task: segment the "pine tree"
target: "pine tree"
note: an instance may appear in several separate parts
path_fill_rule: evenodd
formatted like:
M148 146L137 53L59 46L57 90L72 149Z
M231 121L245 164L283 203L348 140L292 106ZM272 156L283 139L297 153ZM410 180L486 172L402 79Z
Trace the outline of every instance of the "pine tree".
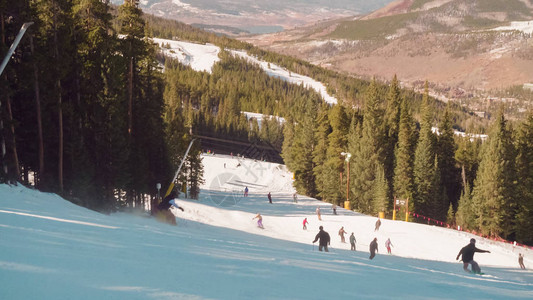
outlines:
M358 111L352 115L350 127L348 137L348 153L354 154L359 152L361 146L360 141L362 132L361 131L362 121ZM350 188L349 192L350 194L348 198L350 202L351 207L355 208L356 204L354 192L356 188L355 187L355 183L354 178L356 177L352 175L350 178ZM354 161L352 158L349 163L352 171L353 169Z
M392 194L393 189L393 182L395 163L396 165L394 152L398 142L399 129L401 113L401 105L402 103L399 84L395 74L391 83L387 96L387 106L385 114L384 131L386 135L386 141L384 145L383 156L384 160L385 176L389 184L389 190ZM388 197L393 198L391 193Z
M518 182L518 191L517 195L518 203L515 229L516 233L516 240L523 243L529 243L533 242L533 233L531 229L533 228L533 114L530 114L524 122L519 126L516 140L517 156L516 162L517 166L517 176L520 180Z
M372 197L373 199L373 187L376 174L375 174L378 164L382 158L383 153L384 135L382 131L382 127L383 113L381 107L381 101L378 94L377 87L377 83L373 80L367 91L365 109L363 118L362 135L359 142L360 146L355 153L352 153L353 167L354 189L355 207L360 211L364 213L370 213L374 211Z
M458 205L457 211L455 215L456 224L464 229L471 230L476 228L475 219L476 217L474 213L474 209L472 201L472 196L470 186L468 182L463 190L463 191L459 200Z
M511 142L511 133L507 127L507 122L504 117L502 108L495 119L490 132L488 140L484 146L482 152L482 156L473 191L472 199L476 220L476 224L483 234L494 236L498 236L509 237L513 232L514 221L516 210L516 200L515 196L516 186L516 177L515 158L513 146Z
M388 182L386 179L384 169L382 165L378 164L376 171L376 177L374 181L373 192L373 203L372 205L374 210L373 213L384 212L388 212L390 204L388 187L389 188Z
M454 226L456 222L455 221L455 214L452 203L450 203L448 209L446 216L446 223L450 225Z
M323 108L319 110L317 117L317 125L314 134L314 138L316 142L312 155L312 159L314 164L313 173L315 177L316 189L317 189L318 197L322 199L327 196L326 191L326 187L327 183L326 181L325 162L327 158L328 141L327 137L331 132L331 127L329 122L328 113L328 109L324 106L321 107Z
M407 100L403 100L402 104L399 131L398 143L395 151L396 163L394 173L394 194L396 198L405 200L410 198L410 211L412 208L412 202L415 191L414 180L414 153L415 148L414 121L411 116Z
M329 118L332 130L328 137L328 146L324 163L324 176L325 184L323 194L324 200L337 204L342 198L342 192L340 175L344 168L344 159L340 153L346 151L346 147L347 143L346 138L349 126L349 121L344 108L340 105L336 105L330 110Z
M433 184L435 173L434 164L435 154L435 137L431 128L432 118L432 111L429 100L427 81L421 109L421 127L418 142L415 153L414 166L414 171L413 171L415 182L416 192L413 203L415 211L419 214L431 217L435 217L431 213L435 205L435 197L433 188Z
M295 132L292 146L290 150L292 154L291 172L293 170L295 181L295 186L298 192L309 196L316 195L315 175L313 170L315 166L312 157L315 144L314 136L315 128L314 122L315 122L317 112L316 105L312 100L306 98L306 102L303 106L303 111L297 113L300 115L295 126Z
M438 167L442 182L446 190L446 196L449 202L450 202L456 207L459 196L460 188L460 174L459 170L456 166L455 153L457 146L455 143L453 130L451 122L449 104L445 111L442 123L440 127L440 134L437 139ZM448 204L444 205L447 209Z

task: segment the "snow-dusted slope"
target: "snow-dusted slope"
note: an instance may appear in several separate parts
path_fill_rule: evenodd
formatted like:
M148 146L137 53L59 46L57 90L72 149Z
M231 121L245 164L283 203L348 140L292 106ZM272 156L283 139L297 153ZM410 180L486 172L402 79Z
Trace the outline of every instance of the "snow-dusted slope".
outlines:
M486 275L478 276L463 273L461 264L454 260L459 249L469 242L470 235L452 230L396 221L384 220L379 232L374 232L375 218L340 209L333 215L328 204L302 196L294 204L291 174L281 165L216 155L204 157L206 180L199 200L179 200L185 211L174 211L179 220L176 227L160 223L144 214L139 215L123 213L104 215L77 206L56 196L21 187L0 186L0 299L325 299L408 299L531 299L533 295L533 272L518 269L517 258L518 250L525 254L527 268L533 264L533 254L528 250L478 239L478 247L489 250L493 253L477 253L476 258ZM332 237L330 253L322 253L311 243L320 224ZM342 226L357 237L357 252L350 251L347 244L340 243L337 231ZM368 244L373 237L378 237L380 253L372 260L368 260ZM394 246L390 255L385 254L383 243L389 236ZM258 212L262 214L265 229L258 229L253 218ZM314 214L317 205L323 209L323 221L319 222ZM310 221L307 232L301 228L304 216ZM250 191L249 197L243 197L242 191L247 185ZM269 191L273 196L273 204L269 204L266 197Z
M200 44L181 41L153 38L153 41L158 44L165 55L177 59L182 63L189 66L197 71L205 71L210 73L214 64L220 60L218 56L220 48L211 44ZM337 99L329 95L325 86L321 83L309 77L290 72L280 66L259 60L242 51L231 50L231 53L247 60L252 63L258 64L269 76L278 78L287 82L304 86L313 89L319 93L326 102L332 104L337 103Z
M211 44L201 44L181 41L153 38L153 41L158 44L165 55L179 60L182 64L190 66L193 69L197 71L205 71L211 73L212 67L215 63L219 61L218 53L220 52L220 48Z
M384 243L389 237L394 245L393 254L404 257L453 262L460 248L468 243L469 239L473 237L477 239L477 247L491 251L491 255L481 254L476 255L476 260L482 265L488 265L513 268L518 267L517 260L518 252L523 252L533 260L533 251L528 249L481 238L468 233L445 228L401 221L383 220L379 231L374 231L377 218L337 208L338 215L334 215L330 204L299 195L298 203L293 203L292 175L281 165L227 156L207 156L203 160L207 174L203 188L207 191L201 195L200 201L187 203L198 212L216 210L222 206L226 209L237 210L231 222L225 223L222 226L239 230L252 231L258 234L305 243L309 243L316 233L318 225L323 225L332 237L332 247L350 250L349 244L342 244L337 233L342 225L349 233L354 232L361 250L368 251L368 245L373 238L377 236L379 245L384 250ZM260 212L263 216L266 230L249 228L251 215ZM309 231L302 231L301 224L306 216L311 224ZM315 211L318 206L322 209L322 221L318 221ZM246 185L250 191L250 197L246 198L241 194ZM273 204L268 204L267 192L272 192ZM211 219L208 224L218 226L219 219ZM221 194L226 200L220 204ZM194 219L201 222L201 218Z

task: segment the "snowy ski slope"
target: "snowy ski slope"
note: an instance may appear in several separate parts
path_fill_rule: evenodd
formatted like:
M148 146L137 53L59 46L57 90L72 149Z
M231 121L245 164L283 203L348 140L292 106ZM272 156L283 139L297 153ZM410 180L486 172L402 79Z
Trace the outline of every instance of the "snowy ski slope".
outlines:
M338 209L338 215L333 215L329 204L302 196L294 204L291 174L281 165L216 155L203 157L206 174L200 200L179 199L186 212L174 210L179 222L176 227L160 223L144 214L120 213L105 215L79 207L56 196L21 187L0 186L0 299L326 299L533 299L533 271L518 269L517 257L519 252L524 253L526 267L532 267L532 251L478 238L478 247L493 253L477 253L475 257L486 275L481 276L466 274L455 258L460 248L468 243L471 235L447 229L384 219L379 232L374 232L375 217ZM330 253L318 252L312 241L320 224L330 233L332 240ZM357 237L357 252L350 251L348 244L341 243L337 231L342 226ZM368 260L368 245L373 236L378 238L380 253L372 260ZM253 218L258 212L262 214L265 229L258 229ZM393 244L392 255L385 254L384 242L389 237ZM314 213L317 205L323 209L323 221L318 221ZM304 216L311 222L307 231L301 229ZM242 191L246 185L250 191L249 197L242 197ZM273 196L273 204L269 204L265 196L270 191Z

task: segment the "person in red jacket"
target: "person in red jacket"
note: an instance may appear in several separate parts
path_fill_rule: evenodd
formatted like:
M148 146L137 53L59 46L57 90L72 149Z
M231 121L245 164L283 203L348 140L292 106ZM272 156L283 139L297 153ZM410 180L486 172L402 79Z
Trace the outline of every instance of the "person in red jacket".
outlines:
M470 244L467 245L461 249L456 258L457 261L462 254L463 267L466 272L474 273L477 274L481 273L481 270L478 264L473 260L474 254L475 252L484 253L490 253L490 251L484 250L479 249L475 247L476 240L473 237L470 241ZM470 271L468 270L468 266L470 263L472 270Z
M310 223L307 221L307 218L304 218L303 223L303 230L307 230L307 226L306 225Z

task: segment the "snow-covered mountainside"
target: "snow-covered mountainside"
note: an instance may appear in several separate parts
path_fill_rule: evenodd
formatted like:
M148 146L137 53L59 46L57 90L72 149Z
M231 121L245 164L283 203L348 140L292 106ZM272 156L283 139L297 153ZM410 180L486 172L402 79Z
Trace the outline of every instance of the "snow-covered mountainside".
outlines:
M178 223L176 227L161 223L143 214L120 213L105 215L79 207L54 195L39 192L19 186L0 185L0 299L251 299L338 299L342 298L417 299L531 299L533 295L533 271L518 269L517 254L524 253L526 267L533 265L533 250L478 238L477 247L492 251L474 255L485 275L466 274L455 258L460 248L467 244L472 235L454 230L400 221L383 220L379 231L373 231L376 218L337 208L337 215L332 214L331 205L303 196L298 196L298 203L293 202L292 174L282 165L239 158L235 156L208 155L203 157L206 174L199 200L178 199L185 211L174 210ZM318 252L313 240L321 224L331 237L330 253ZM350 244L342 243L337 233L342 225L350 235L353 231L357 240L357 251L350 251ZM375 236L378 240L379 252L373 260L368 259L368 244ZM263 217L264 229L258 228L253 219L259 212ZM383 244L388 237L393 242L392 254L387 254ZM315 214L316 207L322 208L322 221L318 220ZM301 228L304 217L310 222L306 231ZM265 195L272 192L273 204L269 203ZM249 188L249 197L243 197L244 187Z
M214 64L220 60L218 56L220 49L212 44L202 44L171 40L155 38L152 40L158 44L165 55L179 60L182 64L187 65L197 71L205 71L210 73ZM304 86L313 89L318 92L327 103L333 104L337 104L337 99L329 95L324 84L306 76L291 72L275 64L259 60L243 51L230 50L231 53L261 67L269 76L278 78L287 82Z

